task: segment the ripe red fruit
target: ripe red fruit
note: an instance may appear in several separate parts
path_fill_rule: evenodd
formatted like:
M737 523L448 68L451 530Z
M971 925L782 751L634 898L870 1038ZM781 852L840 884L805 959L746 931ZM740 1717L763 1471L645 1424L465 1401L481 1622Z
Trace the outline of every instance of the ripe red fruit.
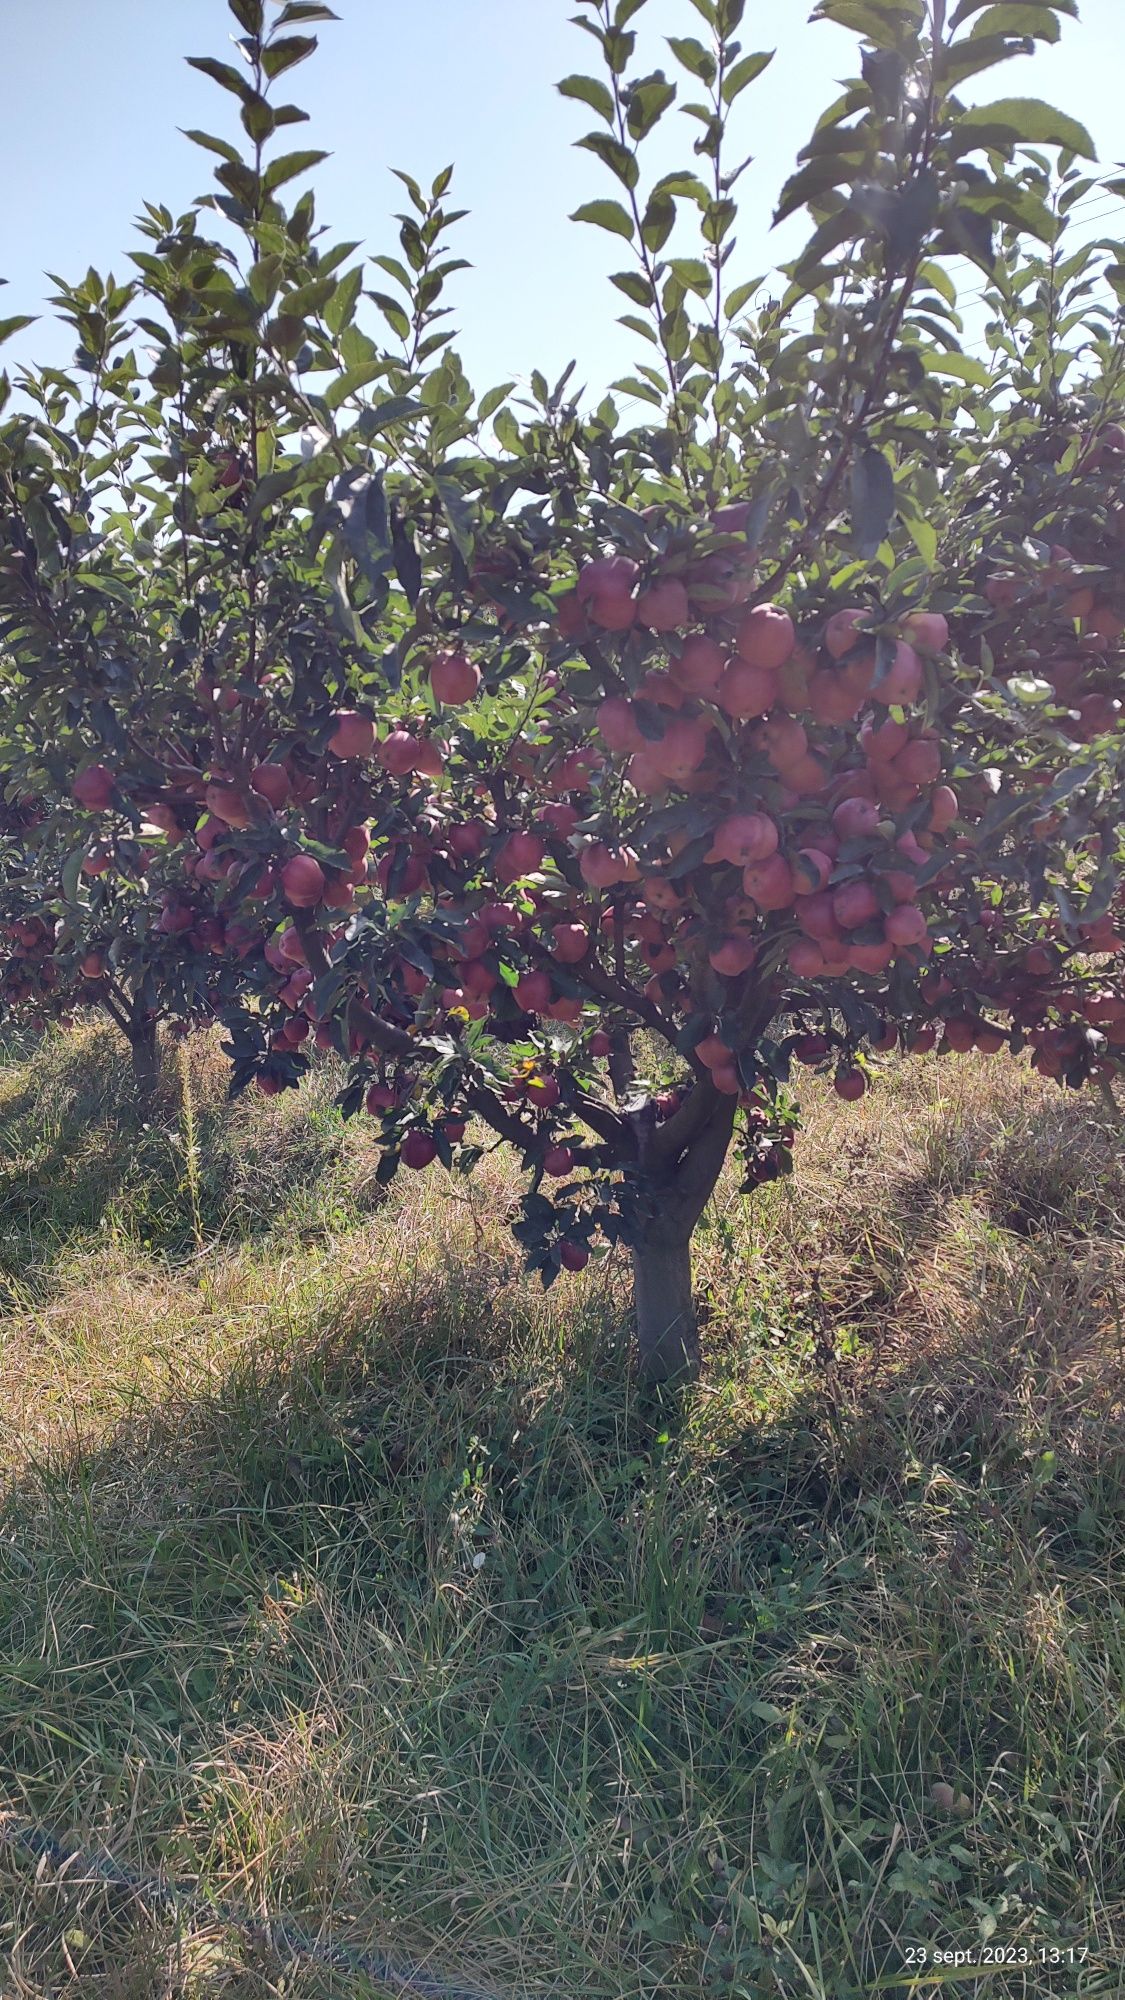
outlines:
M589 1053L596 1058L604 1058L609 1056L612 1050L612 1044L611 1037L603 1030L597 1030L590 1036L588 1044Z
M682 908L683 899L673 882L657 876L648 876L642 881L641 890L644 901L650 910L669 912L674 912Z
M965 1053L973 1048L980 1023L971 1017L955 1016L945 1020L945 1043L948 1048L957 1053Z
M103 954L97 951L91 950L84 955L80 963L80 971L84 977L93 980L100 979L105 973L105 963Z
M293 908L311 908L321 901L325 885L325 875L320 865L311 855L299 854L291 858L281 869L280 878L283 894Z
M611 850L605 842L593 841L581 851L579 866L583 879L590 887L599 888L610 887L625 879L630 879L635 860L631 850Z
M807 732L796 718L779 711L767 718L757 733L757 740L773 768L783 774L805 756L808 750Z
M725 861L743 868L766 859L779 848L779 834L777 824L767 815L760 812L729 815L715 828L711 848L706 858L710 861Z
M826 960L818 942L809 935L795 938L788 950L788 961L790 969L797 978L814 979L823 976L826 970Z
M525 1095L534 1103L544 1108L553 1108L559 1101L561 1093L557 1079L550 1075L538 1075L530 1078L524 1085Z
M714 694L715 701L731 718L742 719L765 715L775 704L778 698L778 683L776 675L751 662L739 659L731 663L722 674Z
M949 627L946 618L940 613L918 611L910 613L903 623L903 637L920 653L927 656L934 656L944 651L949 643Z
M800 1037L794 1044L792 1052L797 1061L806 1066L811 1066L823 1060L828 1053L829 1045L827 1038L821 1033L810 1033Z
M751 666L772 672L782 667L793 653L796 642L795 630L789 614L777 605L761 604L754 607L741 622L736 639L736 648L742 660Z
M559 1260L562 1267L571 1272L581 1272L589 1262L589 1251L583 1246L570 1240L564 1240L559 1247Z
M88 811L106 810L112 803L114 777L109 768L101 764L92 764L76 776L72 786L72 797Z
M893 767L894 777L916 786L934 784L941 773L941 750L937 741L929 738L918 738L908 743L895 758Z
M808 847L799 849L793 864L793 874L796 893L800 896L808 896L822 889L829 879L832 866L831 858L820 849Z
M423 1170L436 1158L437 1152L436 1144L431 1136L415 1129L409 1133L403 1143L400 1156L403 1165L413 1170Z
M546 851L544 843L539 837L529 832L518 832L511 835L504 841L495 858L494 866L497 880L510 883L537 872L542 865Z
M554 954L562 964L575 964L585 957L590 945L590 935L586 927L580 924L570 923L556 925L552 932Z
M709 953L710 966L720 975L728 977L740 977L751 969L756 959L757 949L754 940L747 935L730 933Z
M628 754L642 749L646 742L636 720L631 702L621 696L608 696L601 702L596 715L596 723L599 733L609 749L616 754Z
M886 674L874 689L875 697L887 706L908 706L918 700L923 684L923 671L921 657L911 645L901 641L896 647L893 660Z
M481 677L480 667L461 652L455 652L434 661L429 674L430 684L436 699L447 706L459 706L471 700L479 688Z
M660 633L678 630L688 623L690 614L687 592L683 583L676 579L670 578L656 581L640 594L636 603L636 621L649 630Z
M700 695L711 694L728 664L723 648L713 639L698 634L690 636L685 642L679 657L670 661L670 672L679 685L689 693Z
M860 607L842 610L832 615L827 622L824 634L824 647L832 659L837 661L843 658L859 645L865 636L863 628L872 624L874 615L869 609Z
M81 865L82 873L90 877L99 877L108 871L111 863L111 855L109 849L97 844L85 856Z
M843 1068L838 1070L834 1078L834 1089L841 1098L849 1102L856 1101L864 1095L867 1086L865 1074L857 1068Z
M887 914L884 924L885 935L888 941L897 947L916 947L925 943L928 937L928 929L924 915L914 903L903 902Z
M363 759L372 755L375 745L375 727L371 720L355 711L336 711L334 718L334 729L328 740L328 748L338 759L351 761Z
M734 1052L718 1035L712 1034L705 1037L696 1044L695 1053L708 1069L730 1064Z
M627 631L636 619L636 604L633 593L639 574L638 564L625 557L612 556L598 559L586 565L578 575L577 596L592 622L607 630Z
M419 745L417 739L410 733L400 728L392 731L380 745L377 752L378 760L391 776L408 776L415 768Z
M272 807L277 810L284 806L290 795L290 782L288 772L281 764L263 762L255 767L249 779L251 788Z
M577 640L589 636L589 627L585 611L576 590L571 589L556 600L556 624L559 635L562 639Z
M370 837L366 826L356 825L347 829L340 842L342 850L347 856L352 865L353 872L362 876L370 847Z
M248 828L253 823L253 814L244 794L234 785L223 783L214 783L206 786L205 801L209 812L226 825L238 829Z
M840 931L834 908L834 895L827 891L819 891L799 898L796 908L796 919L801 930L809 937L821 942L840 939Z
M796 895L793 873L789 863L783 855L776 853L761 862L750 865L743 871L743 890L762 913L786 909L792 904Z
M852 881L843 885L834 892L831 899L832 913L837 923L843 928L849 930L855 929L871 921L879 914L880 906L877 894L871 884L863 881Z
M414 769L417 774L435 780L442 778L444 768L441 751L437 743L428 737L418 740L414 760Z
M517 1004L527 1012L540 1012L550 1004L553 996L552 980L545 971L538 970L523 974L514 989Z
M877 830L880 817L880 811L872 801L858 797L850 797L843 800L834 810L832 816L833 827L842 841L871 837Z
M657 772L672 781L681 783L697 769L703 761L707 749L708 731L705 723L697 719L677 719L669 723L660 741L646 746L647 755Z
M549 1148L545 1154L543 1162L544 1172L551 1177L562 1178L570 1172L574 1159L573 1150L567 1145L562 1144Z

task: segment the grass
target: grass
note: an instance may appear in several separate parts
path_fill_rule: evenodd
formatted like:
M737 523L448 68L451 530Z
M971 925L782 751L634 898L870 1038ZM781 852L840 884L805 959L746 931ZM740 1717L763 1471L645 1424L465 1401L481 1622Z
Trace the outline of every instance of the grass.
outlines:
M130 1124L124 1066L112 1037L89 1027L9 1056L0 1076L0 1792L5 1815L200 1890L180 1908L0 1844L0 1994L60 2000L308 2000L391 1992L356 1969L279 1949L266 1924L280 1913L334 1945L383 1948L502 1995L678 2000L683 1996L1119 1995L1125 1944L1123 1694L1125 1148L1103 1105L1062 1099L1021 1069L977 1059L892 1067L861 1107L844 1107L811 1081L798 1175L744 1206L722 1189L699 1242L712 1368L684 1405L645 1402L628 1379L624 1273L610 1261L543 1294L523 1280L503 1222L511 1170L497 1154L469 1186L434 1171L378 1189L369 1134L335 1115L329 1072L298 1098L225 1104L221 1063L204 1042L186 1053L194 1123L185 1127L175 1067L147 1129ZM933 1964L935 1951L971 1953L975 1967Z

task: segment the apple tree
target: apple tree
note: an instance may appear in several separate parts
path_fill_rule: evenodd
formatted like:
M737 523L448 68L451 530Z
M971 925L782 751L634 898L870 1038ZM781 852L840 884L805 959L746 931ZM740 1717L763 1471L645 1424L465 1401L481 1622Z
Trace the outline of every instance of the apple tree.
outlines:
M444 300L457 266L447 170L426 187L406 173L396 253L365 262L322 236L305 180L321 156L283 147L302 114L274 86L312 51L325 6L234 0L235 61L197 61L237 107L240 139L190 134L215 160L215 188L184 217L150 205L129 285L89 275L57 296L79 339L74 370L27 374L0 427L0 760L9 792L89 814L89 837L163 940L149 962L172 1010L222 1019L236 1088L296 1085L318 1047L347 1059L343 1107L378 1120L385 1176L434 1163L469 1172L489 1144L514 1147L528 1175L514 1230L545 1282L615 1242L632 1255L641 1366L655 1380L699 1367L690 1240L729 1158L747 1192L789 1170L798 1114L793 1067L824 1067L845 1100L861 1097L889 1052L1021 1050L1060 1084L1111 1083L1125 1052L1120 922L1125 360L1118 250L1075 242L1072 214L1094 187L1083 127L1037 99L966 105L961 86L1062 30L1071 1L822 0L815 15L856 33L857 67L781 187L777 216L807 218L806 247L768 282L744 275L737 239L744 111L770 57L743 42L744 0L685 0L685 31L650 68L642 0L578 0L589 68L559 86L594 122L577 142L604 164L608 192L576 215L614 238L637 369L595 403L566 376L473 394L458 358ZM651 134L679 118L691 142L683 169L650 173ZM959 300L955 275L968 259L978 295Z

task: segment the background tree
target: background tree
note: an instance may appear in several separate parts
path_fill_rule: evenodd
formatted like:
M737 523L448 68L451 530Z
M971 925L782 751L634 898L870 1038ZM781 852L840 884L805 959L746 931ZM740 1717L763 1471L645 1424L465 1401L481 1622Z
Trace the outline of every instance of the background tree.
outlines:
M959 85L1059 30L1070 0L1011 8L917 0L824 0L816 14L858 33L859 73L819 122L777 209L810 216L810 241L776 286L737 278L738 115L769 57L741 45L742 0L695 0L669 75L641 63L637 0L581 0L595 67L560 86L597 121L579 143L603 160L614 190L577 213L621 240L629 264L613 278L644 357L616 389L653 411L627 426L611 393L590 414L569 379L473 397L445 325L449 172L425 191L406 174L398 256L377 257L378 291L348 245L323 244L310 192L285 200L320 155L277 150L299 110L273 102L272 84L312 52L324 7L232 0L239 62L197 61L238 106L244 141L192 134L218 160L215 191L182 218L148 207L136 282L59 288L80 345L74 372L33 377L0 434L1 612L8 795L74 798L120 879L144 849L140 886L177 961L169 989L208 993L228 1028L235 1088L296 1083L315 1044L348 1057L344 1107L380 1118L384 1176L436 1160L470 1170L488 1134L517 1148L531 1176L515 1232L546 1281L608 1239L631 1247L643 1367L657 1379L698 1366L690 1239L733 1143L746 1189L786 1169L796 1116L790 1064L831 1064L841 1096L860 1097L880 1052L1034 1047L1037 1065L1066 1083L1112 1079L1123 1046L1120 959L1121 350L1117 250L1069 253L1066 231L1091 142L1073 119L1031 99L965 108ZM991 361L965 351L950 262L968 256L987 281ZM648 135L681 111L694 140L685 169L645 180ZM366 300L389 329L377 340L359 321Z

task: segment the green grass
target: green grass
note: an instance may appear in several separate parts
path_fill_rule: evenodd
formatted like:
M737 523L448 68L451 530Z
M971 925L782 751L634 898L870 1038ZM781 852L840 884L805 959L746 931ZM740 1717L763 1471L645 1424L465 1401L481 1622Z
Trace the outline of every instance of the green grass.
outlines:
M0 1799L7 1814L109 1853L127 1869L197 1882L203 1899L177 1912L0 1845L0 1994L111 2000L384 1994L354 1971L279 1956L254 1925L280 1912L333 1942L381 1946L477 1981L496 1994L663 2000L689 1996L1118 1995L1125 1959L1124 1454L1125 1149L1102 1107L1046 1095L1027 1073L976 1060L890 1069L869 1102L846 1110L813 1084L799 1175L745 1208L721 1190L699 1245L712 1368L682 1406L640 1398L628 1378L624 1276L612 1261L543 1295L523 1279L501 1219L513 1185L500 1156L469 1187L436 1171L377 1190L370 1135L337 1119L328 1074L299 1099L225 1105L215 1055L193 1047L194 1176L174 1067L147 1130L131 1124L124 1069L111 1038L84 1028L0 1069ZM921 1968L918 1952L1073 1949L1080 1964Z

